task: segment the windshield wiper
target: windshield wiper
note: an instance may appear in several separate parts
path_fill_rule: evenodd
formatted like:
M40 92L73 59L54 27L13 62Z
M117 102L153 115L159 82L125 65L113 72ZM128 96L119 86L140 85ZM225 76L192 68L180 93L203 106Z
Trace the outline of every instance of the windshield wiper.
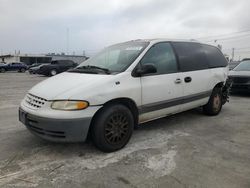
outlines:
M84 66L82 66L75 68L79 70L80 70L84 69L82 70L87 70L94 69L101 70L107 74L111 74L110 70L105 68L99 67L97 66L88 65Z
M87 69L82 69L72 68L74 69L70 69L66 72L80 73L96 74L98 74L98 72L93 70Z

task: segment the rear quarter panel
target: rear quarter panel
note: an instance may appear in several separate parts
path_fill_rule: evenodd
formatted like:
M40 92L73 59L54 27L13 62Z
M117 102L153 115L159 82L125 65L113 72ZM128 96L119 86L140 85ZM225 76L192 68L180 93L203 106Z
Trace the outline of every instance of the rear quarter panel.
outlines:
M212 90L218 83L223 82L223 83L227 80L229 71L229 68L227 67L218 67L220 68L216 68L210 69L211 73L211 80L210 78L208 87Z

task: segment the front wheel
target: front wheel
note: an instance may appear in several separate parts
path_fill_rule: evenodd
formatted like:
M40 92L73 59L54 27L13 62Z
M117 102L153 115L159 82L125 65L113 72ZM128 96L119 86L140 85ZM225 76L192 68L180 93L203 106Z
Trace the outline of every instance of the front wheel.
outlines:
M128 142L129 141L133 131L134 125L134 121L133 116L131 112L128 108L124 106L119 104L114 104L116 105L108 105L102 109L101 110L97 115L95 118L91 129L92 139L96 147L105 152L111 152L116 151L124 147Z
M52 76L55 76L57 74L57 70L56 69L52 69L50 72L51 77Z
M22 71L22 73L26 71L26 69L25 68L21 68L20 71L21 73Z
M214 88L214 89L207 104L203 106L203 110L205 114L212 116L218 115L220 112L222 108L222 92L221 88Z

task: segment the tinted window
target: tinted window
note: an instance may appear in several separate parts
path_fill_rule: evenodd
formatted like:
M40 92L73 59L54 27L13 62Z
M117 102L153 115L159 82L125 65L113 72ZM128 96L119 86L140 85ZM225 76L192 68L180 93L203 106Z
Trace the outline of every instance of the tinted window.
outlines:
M180 66L181 71L185 72L188 71L192 71L206 69L208 68L208 65L206 57L202 49L201 45L197 43L179 42L174 42L173 44L176 51L178 55Z
M221 67L225 67L229 64L228 63L221 51L217 48L213 46L206 45L202 45L204 51L207 57L210 69L211 68Z
M157 69L157 73L155 74L161 74L172 73L177 72L177 65L175 55L170 44L168 43L159 43L157 44L156 44L152 47L149 50L142 59L141 62L142 66L144 64L154 64Z

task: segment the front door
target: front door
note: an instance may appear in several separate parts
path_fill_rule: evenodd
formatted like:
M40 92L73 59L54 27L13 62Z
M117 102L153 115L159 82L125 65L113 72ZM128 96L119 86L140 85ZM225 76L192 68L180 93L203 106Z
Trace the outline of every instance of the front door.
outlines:
M148 64L153 64L157 68L157 72L153 74L145 75L141 77L142 95L142 105L140 108L140 112L139 121L143 122L165 116L170 114L179 112L181 108L181 98L183 95L183 81L181 80L182 74L178 72L178 68L176 58L173 50L170 43L166 42L162 42L156 44L151 47L145 55L140 62L141 65Z

